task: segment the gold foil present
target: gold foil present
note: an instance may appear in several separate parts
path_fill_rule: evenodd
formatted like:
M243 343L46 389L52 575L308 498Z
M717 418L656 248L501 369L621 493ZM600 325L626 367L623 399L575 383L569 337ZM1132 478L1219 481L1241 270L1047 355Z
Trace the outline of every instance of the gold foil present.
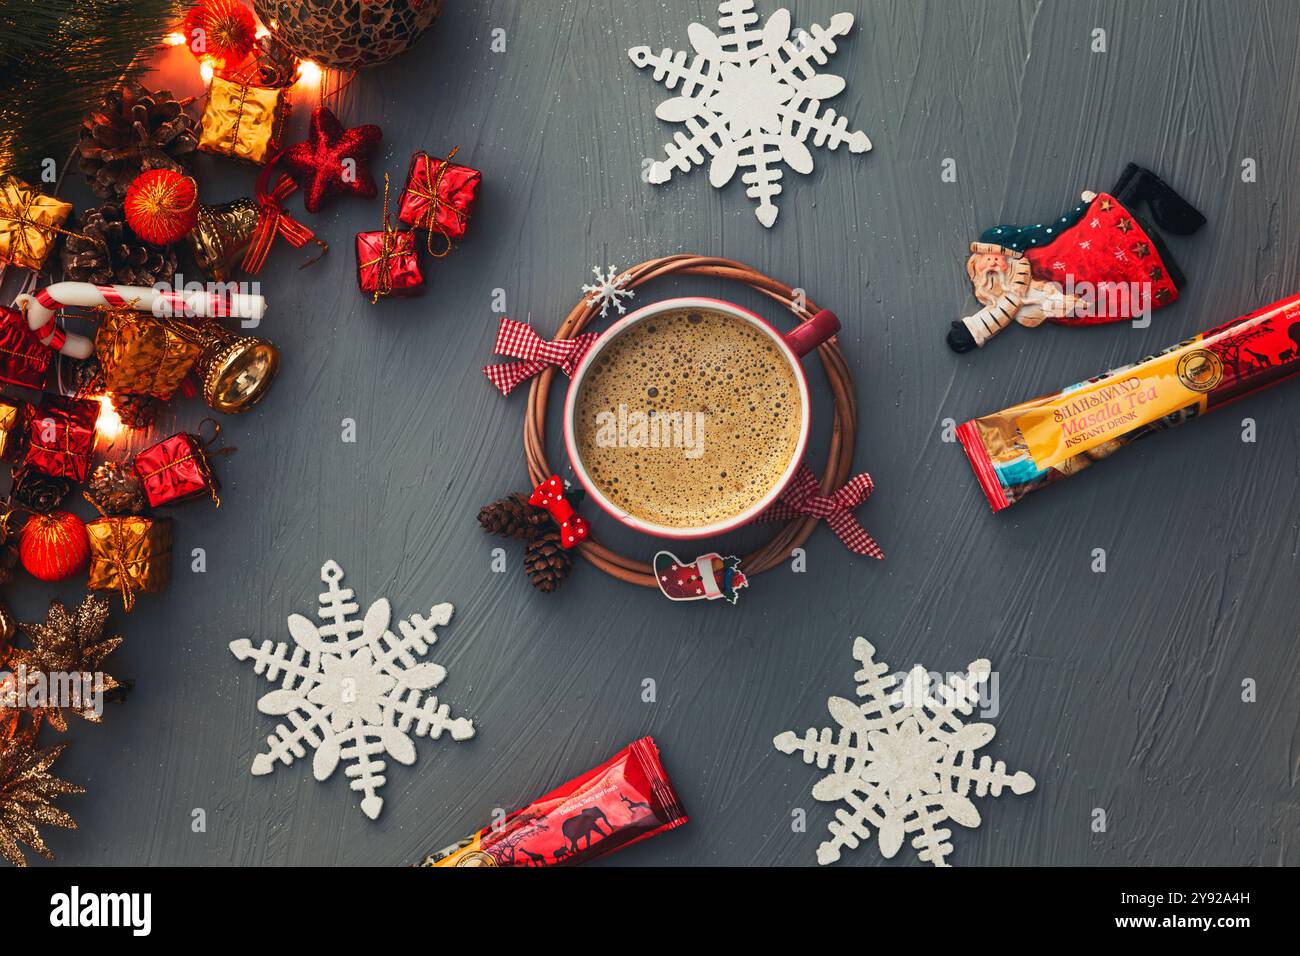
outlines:
M208 99L200 122L201 130L198 148L208 152L248 161L261 165L267 161L280 138L289 107L288 87L261 87L214 76L209 89Z
M12 402L7 399L0 397L0 459L8 459L12 457L18 437L17 432L21 418L21 410L18 404Z
M152 593L165 590L170 581L173 532L170 519L155 519L142 516L110 516L96 519L86 525L90 545L89 588L93 590L115 590L121 593L125 610L131 610L136 592Z
M105 312L96 336L95 350L105 377L105 387L107 391L150 396L163 400L169 399L187 375L201 351L200 346L183 338L161 321L149 314L127 309L113 309Z
M73 211L73 205L42 194L15 177L7 177L0 181L0 262L6 262L21 268L38 271L42 268L58 237L65 232L61 227Z

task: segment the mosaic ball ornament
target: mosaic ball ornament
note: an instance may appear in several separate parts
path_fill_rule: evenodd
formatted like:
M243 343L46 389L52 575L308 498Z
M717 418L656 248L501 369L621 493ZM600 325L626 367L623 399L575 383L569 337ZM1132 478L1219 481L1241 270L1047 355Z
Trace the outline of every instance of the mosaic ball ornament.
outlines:
M301 59L312 60L324 67L347 71L367 68L385 62L407 50L437 18L443 8L443 0L253 0L253 6L258 16L279 41Z

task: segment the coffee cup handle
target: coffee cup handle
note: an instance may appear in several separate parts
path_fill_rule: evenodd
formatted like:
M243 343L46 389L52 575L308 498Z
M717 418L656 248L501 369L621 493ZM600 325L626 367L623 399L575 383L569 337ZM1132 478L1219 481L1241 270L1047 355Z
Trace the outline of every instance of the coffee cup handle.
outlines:
M804 357L840 332L841 326L837 316L829 310L822 310L807 321L802 323L783 337L786 344L797 356Z

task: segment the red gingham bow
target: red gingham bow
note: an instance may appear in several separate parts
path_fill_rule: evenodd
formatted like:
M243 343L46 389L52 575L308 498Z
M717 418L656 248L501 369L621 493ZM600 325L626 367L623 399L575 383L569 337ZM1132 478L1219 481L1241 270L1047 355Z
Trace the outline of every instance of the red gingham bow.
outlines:
M546 510L560 528L562 549L570 549L589 536L589 528L585 519L577 513L564 496L564 487L559 477L553 475L538 485L529 498L529 504Z
M868 473L857 474L843 486L827 496L821 495L818 481L807 464L801 466L777 502L763 512L761 519L767 521L781 521L808 516L824 519L849 550L883 560L883 551L850 511L859 505L872 493L874 486Z
M557 366L567 376L571 377L584 356L598 337L598 333L584 333L574 338L551 341L543 340L529 324L502 317L494 349L495 354L523 360L519 362L495 364L482 367L484 375L505 395L526 379L538 374L549 366Z

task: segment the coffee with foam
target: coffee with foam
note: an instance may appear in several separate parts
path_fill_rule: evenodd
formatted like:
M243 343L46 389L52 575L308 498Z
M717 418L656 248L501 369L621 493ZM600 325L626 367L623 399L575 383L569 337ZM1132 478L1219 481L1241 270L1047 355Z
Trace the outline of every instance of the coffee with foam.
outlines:
M745 512L766 496L785 474L799 444L803 413L799 384L787 358L771 337L742 318L704 309L686 309L653 316L635 323L602 348L582 381L575 403L574 434L579 457L593 483L610 502L641 521L672 528L691 529L723 522Z

